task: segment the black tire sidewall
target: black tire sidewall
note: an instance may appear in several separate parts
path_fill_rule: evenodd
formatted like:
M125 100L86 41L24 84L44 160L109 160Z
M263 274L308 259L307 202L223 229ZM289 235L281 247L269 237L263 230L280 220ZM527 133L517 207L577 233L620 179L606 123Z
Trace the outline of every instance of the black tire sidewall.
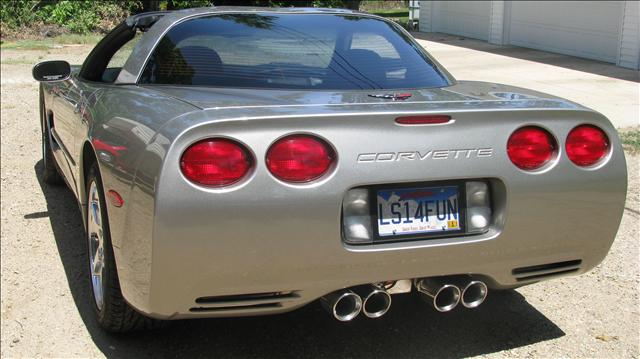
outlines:
M43 90L41 84L39 93L40 95L39 106L41 129L41 142L42 159L43 163L42 168L42 176L45 183L58 185L63 183L63 179L60 173L52 151L49 123L47 119L46 110L44 104L44 99Z
M51 144L49 131L49 127L45 121L43 124L44 130L42 133L43 149L42 147L43 156L42 154L43 160L43 170L45 171L45 175L50 176L53 172L58 170L55 166L54 160L51 148Z

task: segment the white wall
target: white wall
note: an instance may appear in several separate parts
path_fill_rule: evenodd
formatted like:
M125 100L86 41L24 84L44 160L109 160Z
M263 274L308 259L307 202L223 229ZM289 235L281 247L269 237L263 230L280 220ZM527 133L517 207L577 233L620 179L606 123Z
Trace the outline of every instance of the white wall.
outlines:
M621 29L620 43L619 47L618 60L617 64L620 66L640 70L640 4L636 1L626 1Z
M420 1L419 25L419 31L424 32L432 32L432 24L431 20L432 10L432 1Z
M420 1L420 32L439 32L486 40L492 43L503 45L509 44L615 63L621 66L636 69L640 67L640 3L636 0L622 1L500 1Z
M615 63L617 59L621 18L623 11L624 2L616 1L587 1L583 2L567 1L555 1L551 2L537 1L513 1L511 5L511 12L509 30L509 43L514 45L605 61Z
M490 2L480 1L439 1L427 2L421 1L420 26L421 31L427 31L440 32L459 35L472 38L487 40L489 29L489 16Z

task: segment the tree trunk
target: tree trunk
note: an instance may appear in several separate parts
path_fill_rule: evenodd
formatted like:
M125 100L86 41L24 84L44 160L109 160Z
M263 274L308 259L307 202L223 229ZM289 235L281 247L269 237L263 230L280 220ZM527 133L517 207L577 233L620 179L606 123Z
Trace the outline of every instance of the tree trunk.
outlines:
M360 0L345 0L344 3L345 7L348 9L355 10L359 10Z
M160 0L143 0L141 1L142 5L142 12L157 11L160 9Z

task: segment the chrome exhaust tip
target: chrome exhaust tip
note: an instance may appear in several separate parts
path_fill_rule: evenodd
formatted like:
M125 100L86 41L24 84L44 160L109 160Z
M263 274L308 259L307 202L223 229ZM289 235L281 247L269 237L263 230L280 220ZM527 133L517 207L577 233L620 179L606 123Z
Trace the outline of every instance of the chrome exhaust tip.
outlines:
M469 308L475 308L482 304L486 298L488 293L488 287L484 282L480 281L470 281L463 290L461 296L461 302L464 307Z
M344 322L352 320L361 312L363 304L361 297L350 290L340 290L326 295L326 296L320 298L321 303L324 308L338 320Z
M378 318L384 315L389 309L391 305L391 295L385 290L377 287L373 287L373 289L365 298L363 302L362 312L369 318Z
M459 303L461 295L460 289L456 285L450 284L442 284L439 280L431 278L424 278L415 281L415 287L420 294L423 300L432 305L438 312L448 312L455 308Z

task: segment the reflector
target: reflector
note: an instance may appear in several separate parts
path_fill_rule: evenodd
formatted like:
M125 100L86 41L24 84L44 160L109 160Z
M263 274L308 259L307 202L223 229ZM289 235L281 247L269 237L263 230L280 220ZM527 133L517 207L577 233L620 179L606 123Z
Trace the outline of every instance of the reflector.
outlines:
M123 206L124 205L124 201L120 194L114 190L109 190L107 193L107 197L112 204L114 206L119 208Z

